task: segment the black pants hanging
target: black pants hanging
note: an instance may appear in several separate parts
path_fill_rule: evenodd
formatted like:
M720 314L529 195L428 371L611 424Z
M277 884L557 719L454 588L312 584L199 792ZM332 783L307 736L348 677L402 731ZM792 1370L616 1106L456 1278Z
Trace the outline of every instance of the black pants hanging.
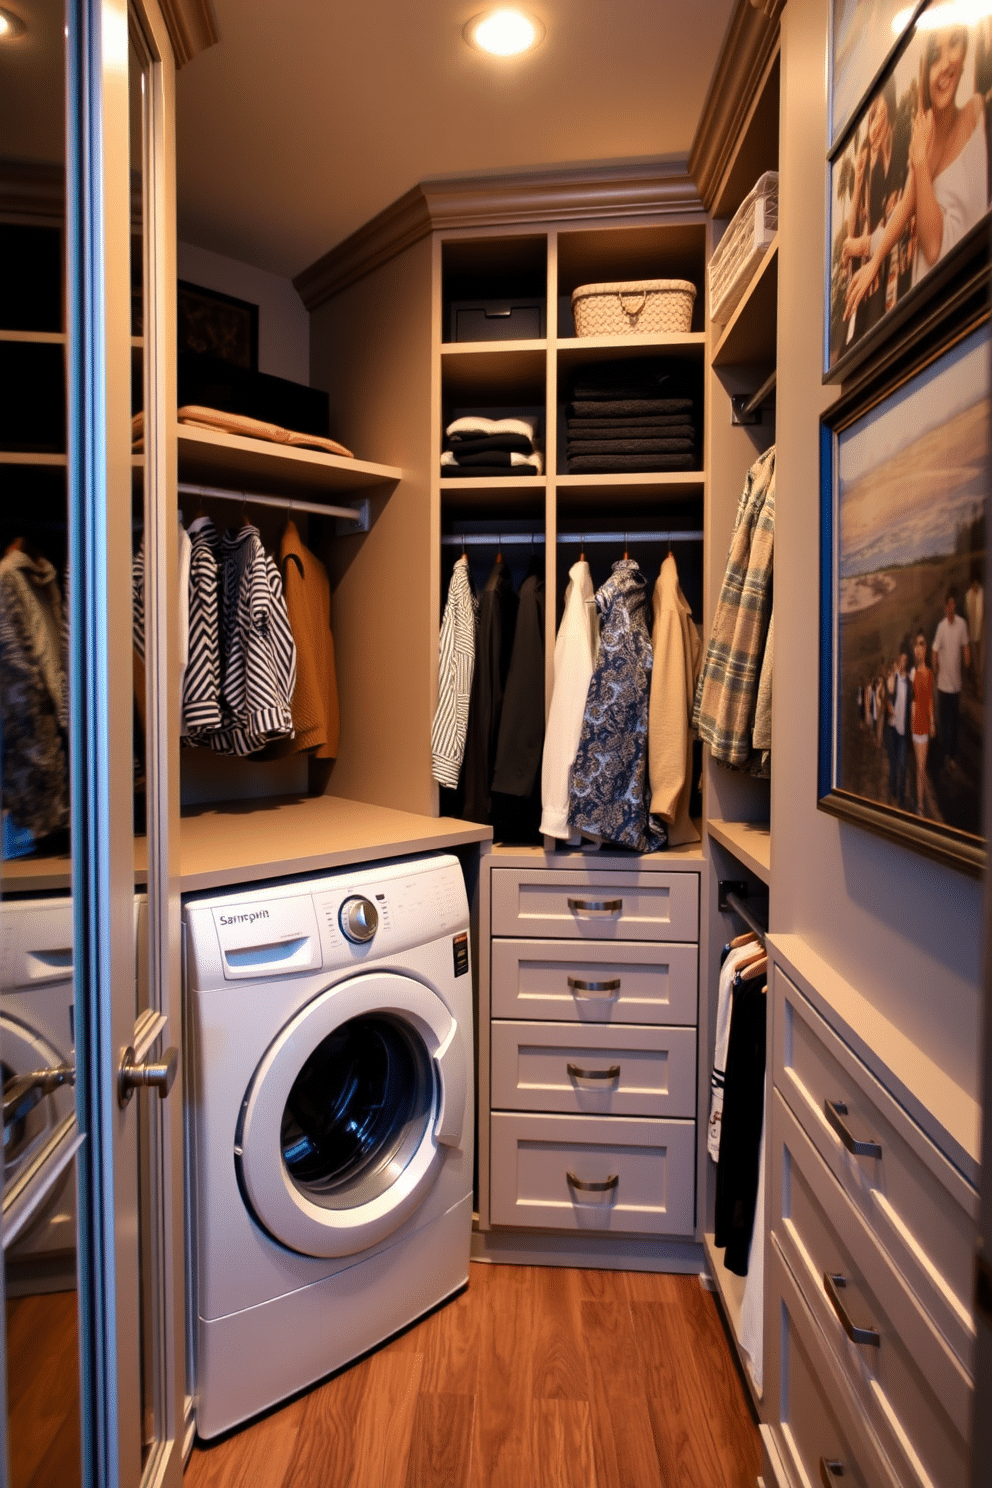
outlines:
M716 1187L715 1246L725 1249L725 1266L737 1275L747 1275L758 1182L760 1143L763 1121L766 1038L766 999L761 978L735 984L728 1045L720 1149Z

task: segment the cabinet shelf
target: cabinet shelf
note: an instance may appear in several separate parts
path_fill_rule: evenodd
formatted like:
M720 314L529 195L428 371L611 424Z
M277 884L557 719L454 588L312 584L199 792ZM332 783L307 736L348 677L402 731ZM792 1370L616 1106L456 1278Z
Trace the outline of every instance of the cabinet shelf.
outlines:
M654 356L660 353L672 356L692 356L701 353L706 341L705 331L688 333L626 334L560 338L557 342L556 347L559 362L574 365L601 359L605 352L622 352L627 356Z
M714 367L753 365L769 367L775 365L777 344L778 242L777 233L765 253L762 263L729 321L725 326L713 350L712 361Z
M630 472L604 475L596 474L557 475L554 483L561 498L566 498L570 506L589 505L600 505L604 499L615 505L618 499L631 504L648 504L660 501L675 501L702 496L705 479L703 471L684 472Z
M67 468L67 456L63 453L44 453L24 451L0 451L0 465L43 466Z
M544 390L547 340L535 341L473 342L446 343L441 346L441 369L445 396L450 399L454 395L488 404L544 401Z
M769 885L771 876L771 848L769 824L712 819L707 822L708 835L729 851L762 882Z
M9 330L0 330L0 342L4 342L36 344L64 345L68 342L65 333L57 332Z
M187 482L220 485L230 488L263 491L278 494L318 497L322 493L356 492L376 486L394 484L403 478L403 471L395 467L293 447L288 447L216 431L201 430L185 425L177 425L179 470L180 479Z

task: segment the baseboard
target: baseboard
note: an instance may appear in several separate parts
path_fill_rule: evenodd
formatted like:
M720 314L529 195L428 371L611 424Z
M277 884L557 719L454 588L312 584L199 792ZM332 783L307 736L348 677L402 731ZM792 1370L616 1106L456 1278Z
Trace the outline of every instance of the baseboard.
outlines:
M694 1241L637 1239L612 1236L593 1236L491 1230L487 1232L473 1231L471 1259L479 1263L570 1267L684 1274L698 1273L705 1262L702 1247Z

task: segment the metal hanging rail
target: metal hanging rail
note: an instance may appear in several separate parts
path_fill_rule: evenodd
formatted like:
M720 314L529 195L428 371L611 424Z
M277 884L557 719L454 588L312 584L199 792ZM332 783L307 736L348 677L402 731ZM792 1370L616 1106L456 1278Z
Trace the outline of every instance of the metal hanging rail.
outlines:
M180 495L189 495L212 500L236 501L244 505L266 506L284 510L290 510L353 521L358 524L365 524L364 530L368 530L368 498L364 499L358 507L320 504L286 496L271 496L250 492L204 486L180 482L177 488Z
M703 542L704 533L700 530L647 531L630 530L626 531L558 533L556 542L585 545L633 545L639 542ZM502 533L488 533L444 534L441 539L442 545L451 547L529 545L543 544L546 540L544 533Z
M767 934L767 926L763 926L745 905L737 894L731 890L721 896L721 908L726 908L736 914L759 939L763 945Z
M775 391L777 383L777 372L773 370L766 380L748 400L743 407L742 416L747 417L756 412L770 399L771 394Z

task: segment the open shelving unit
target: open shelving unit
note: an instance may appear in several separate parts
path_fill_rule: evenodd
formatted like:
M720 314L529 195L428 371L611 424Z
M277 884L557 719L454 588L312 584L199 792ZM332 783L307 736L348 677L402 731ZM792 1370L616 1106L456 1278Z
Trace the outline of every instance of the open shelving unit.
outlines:
M236 435L178 424L177 429L180 480L184 481L210 483L240 490L305 495L315 500L321 492L341 494L397 482L402 479L403 471L394 467L319 451L281 445Z

